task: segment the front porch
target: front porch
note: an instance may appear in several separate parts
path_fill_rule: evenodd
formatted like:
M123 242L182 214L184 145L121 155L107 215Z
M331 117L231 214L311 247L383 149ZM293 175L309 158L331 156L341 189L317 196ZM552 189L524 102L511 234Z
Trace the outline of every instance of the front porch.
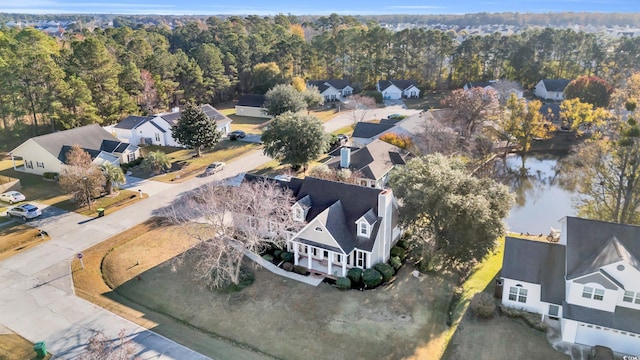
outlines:
M288 244L288 250L294 254L294 265L304 266L312 273L322 274L323 276L331 278L345 277L349 269L356 267L365 269L370 265L370 253L356 249L347 254L336 248L330 249L297 242L291 240Z

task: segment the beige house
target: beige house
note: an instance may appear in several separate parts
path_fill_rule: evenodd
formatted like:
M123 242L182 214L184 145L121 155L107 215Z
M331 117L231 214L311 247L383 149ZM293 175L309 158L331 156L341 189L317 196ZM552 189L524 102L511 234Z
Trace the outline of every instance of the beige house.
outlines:
M60 173L66 162L66 154L74 145L78 145L90 154L94 164L99 165L110 163L117 165L130 162L139 157L139 148L134 145L122 142L98 125L94 124L35 137L28 140L10 152L14 170L32 174L41 175L47 172ZM18 164L22 159L22 165Z

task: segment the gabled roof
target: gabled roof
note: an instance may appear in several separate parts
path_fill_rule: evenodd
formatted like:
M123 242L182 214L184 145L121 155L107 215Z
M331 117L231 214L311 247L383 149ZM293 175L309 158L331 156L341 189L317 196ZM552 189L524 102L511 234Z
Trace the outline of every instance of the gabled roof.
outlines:
M159 126L156 122L152 121L149 121L150 124L163 133L166 133L166 130Z
M383 91L392 85L394 85L400 89L401 90L405 90L414 85L417 89L417 82L414 80L379 80L378 83L381 92L382 91Z
M215 121L219 125L229 123L232 121L212 106L208 104L205 104L200 106L203 111L208 118ZM177 111L160 115L159 116L166 121L170 126L174 126L176 124L182 113L182 110Z
M631 225L619 224L573 217L566 217L566 224L567 232L566 269L567 279L571 279L584 274L595 271L597 267L606 265L616 261L623 260L640 271L640 265L637 260L640 256L640 227Z
M476 82L468 82L464 85L467 85L468 88L474 88L476 87L485 88L485 87L493 85L495 82L496 81L480 81Z
M372 138L377 136L387 131L395 126L394 124L384 123L379 123L357 122L353 132L352 137L365 138Z
M565 257L565 246L555 243L536 241L510 237L506 237L505 244L503 267L501 271L502 277L541 285L541 301L552 303L560 305L564 301L565 293L564 265Z
M323 224L331 234L345 254L349 254L353 249L355 245L351 238L351 235L345 219L345 212L340 200L337 200L314 218L317 221Z
M601 267L615 263L623 260L640 271L640 263L636 257L630 253L624 245L614 236L603 244L599 249L589 256L583 259L582 263L572 272L567 274L567 279L573 279L588 274L594 273L599 271Z
M236 105L239 106L255 107L259 108L263 107L265 101L265 97L264 95L254 94L246 94L239 97Z
M393 145L380 140L376 140L361 148L351 148L350 164L349 167L352 171L360 171L365 178L376 180L380 179L396 165L402 165L406 164L406 159L409 155L409 153ZM340 147L328 155L333 157L327 162L327 166L334 168L340 168Z
M547 91L561 92L564 91L565 87L570 83L570 80L564 79L543 79L542 81Z
M614 312L604 311L589 307L585 307L565 302L563 304L563 317L569 319L581 322L593 324L609 328L640 334L640 311L617 305Z
M70 147L74 145L78 145L83 149L95 151L99 152L104 141L114 141L120 143L120 141L97 124L93 124L85 126L57 132L45 135L34 137L29 140L35 142L45 150L64 163L66 159L66 153L63 149L65 146ZM22 145L12 150L12 153L16 152Z
M131 130L136 128L144 123L153 119L155 117L151 116L145 116L147 117L140 116L136 116L130 115L123 119L117 124L114 127L114 128Z
M333 87L338 90L342 90L348 86L350 86L349 80L345 79L330 79L328 80L312 80L307 83L310 86L316 86L321 93L326 90L329 86Z

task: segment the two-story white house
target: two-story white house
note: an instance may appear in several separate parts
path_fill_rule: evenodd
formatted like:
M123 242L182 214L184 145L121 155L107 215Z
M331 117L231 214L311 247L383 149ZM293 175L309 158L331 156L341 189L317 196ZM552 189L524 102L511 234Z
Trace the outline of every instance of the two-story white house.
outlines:
M327 80L315 80L307 82L307 88L315 86L323 97L326 102L340 101L346 97L352 95L354 89L350 86L350 82L345 79L331 79Z
M417 82L414 80L379 80L376 84L376 90L381 93L384 99L393 100L397 100L403 98L419 98L421 90L417 86Z
M640 354L640 227L569 217L563 218L563 227L558 242L546 242L507 237L501 276L503 283L502 303L507 306L541 314L543 318L561 322L562 341L590 346L601 345L609 347L617 352L633 355Z
M391 247L395 245L401 234L398 213L398 205L392 190L367 187L309 177L302 179L293 178L287 185L293 190L296 200L291 209L293 219L305 226L287 241L287 249L294 254L294 264L304 266L312 271L334 277L345 277L348 270L355 267L365 269L389 260Z
M182 111L178 108L174 108L171 112L150 116L143 117L139 116L128 116L115 125L106 128L108 131L112 131L113 135L124 141L134 144L143 144L179 147L183 146L174 139L172 135L171 129L181 117ZM215 108L209 104L205 104L200 107L206 115L213 121L215 121L217 128L221 131L223 136L229 133L232 120L221 113Z
M543 79L538 82L535 86L534 91L534 95L540 98L547 100L551 100L560 101L564 100L564 90L571 80L563 79Z

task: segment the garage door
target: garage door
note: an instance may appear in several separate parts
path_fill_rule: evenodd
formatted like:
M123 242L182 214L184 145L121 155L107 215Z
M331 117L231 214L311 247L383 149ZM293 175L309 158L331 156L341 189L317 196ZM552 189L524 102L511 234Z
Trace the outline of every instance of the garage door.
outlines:
M579 324L576 334L575 342L577 343L591 346L596 345L600 345L609 347L615 351L632 355L640 354L640 337L632 336L628 333L624 333L605 328L589 327L584 324Z

